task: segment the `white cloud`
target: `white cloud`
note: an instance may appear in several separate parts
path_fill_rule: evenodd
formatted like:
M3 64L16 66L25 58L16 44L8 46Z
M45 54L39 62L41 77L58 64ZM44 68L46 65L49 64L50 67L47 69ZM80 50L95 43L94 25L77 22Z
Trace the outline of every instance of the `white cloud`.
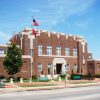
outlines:
M39 6L36 10L36 7L33 11L31 8L31 12L34 12L34 16L35 14L37 18L38 16L38 18L43 21L40 22L45 22L42 24L47 24L47 26L53 27L54 25L55 27L58 22L63 22L69 18L71 16L75 15L79 15L83 14L88 11L89 7L93 6L91 5L96 1L94 0L48 0L48 4L44 6L44 5L41 4L39 9ZM85 23L84 24L85 26Z
M48 21L49 24L52 24L50 26L52 27L58 23L59 22L63 22L68 18L73 15L79 15L85 13L88 9L93 4L95 0L54 0L56 1L52 0L49 0L49 5L48 6L49 10L48 17L49 20ZM87 22L82 23L84 24L78 23L76 24L81 27L85 27L86 24L87 26Z

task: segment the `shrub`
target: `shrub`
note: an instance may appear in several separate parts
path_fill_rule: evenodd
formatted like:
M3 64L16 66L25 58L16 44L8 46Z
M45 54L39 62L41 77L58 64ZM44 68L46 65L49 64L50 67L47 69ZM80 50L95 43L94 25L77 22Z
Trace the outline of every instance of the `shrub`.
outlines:
M17 76L16 81L20 81L20 78L22 77L18 77Z
M61 74L60 76L61 78L65 78L66 76L66 74Z
M81 79L88 79L88 75L81 75Z
M38 79L37 75L33 75L32 78L33 79Z
M100 78L100 74L96 74L95 77L96 78Z

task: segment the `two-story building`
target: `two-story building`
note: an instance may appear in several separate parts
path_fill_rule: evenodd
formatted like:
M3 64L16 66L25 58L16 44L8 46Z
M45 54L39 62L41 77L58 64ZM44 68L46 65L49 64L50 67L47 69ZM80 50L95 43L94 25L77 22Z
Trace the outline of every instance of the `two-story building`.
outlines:
M88 69L87 64L88 59L92 59L92 54L88 52L88 50L87 41L81 36L77 36L70 34L58 33L54 32L50 32L43 30L39 30L35 29L35 30L38 34L35 37L32 33L32 29L30 28L25 28L25 29L18 33L13 36L10 40L10 42L15 43L20 47L22 51L23 65L21 71L15 76L26 77L30 77L30 75L51 75L51 76L68 73L71 74L73 73L86 74L88 73ZM5 55L2 54L7 51L7 46L0 47L2 53L0 57L1 66L0 67L0 72L2 71L1 75L5 75L5 71L3 69L3 65L2 63ZM3 50L2 48L4 48L4 52Z

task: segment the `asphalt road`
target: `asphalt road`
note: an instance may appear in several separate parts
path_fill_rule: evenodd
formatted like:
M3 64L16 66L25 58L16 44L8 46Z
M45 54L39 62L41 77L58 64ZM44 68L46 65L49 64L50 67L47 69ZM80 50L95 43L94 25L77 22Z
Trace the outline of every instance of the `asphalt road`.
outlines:
M74 88L58 89L53 90L49 90L35 91L26 91L22 92L8 93L0 94L0 100L100 100L100 86L89 86L91 87L86 87Z

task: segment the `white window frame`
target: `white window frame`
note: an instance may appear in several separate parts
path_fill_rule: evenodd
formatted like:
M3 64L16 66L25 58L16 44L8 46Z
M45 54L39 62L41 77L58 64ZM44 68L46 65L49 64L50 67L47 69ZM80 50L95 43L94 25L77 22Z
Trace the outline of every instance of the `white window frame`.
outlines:
M70 56L70 48L66 47L65 50L65 56Z
M65 69L66 67L66 71L70 71L70 64L66 64Z
M42 71L42 64L40 62L38 65L38 71Z
M74 71L77 71L78 67L77 64L74 64Z
M42 45L38 45L38 55L42 55Z
M56 49L56 55L61 55L61 46L57 46Z
M48 68L52 69L51 68L52 64L50 63L48 63Z
M52 55L52 46L47 46L47 55Z
M52 65L50 62L47 67L49 68L47 69L51 71ZM49 72L48 74L50 74Z
M73 48L73 56L77 56L77 48Z

